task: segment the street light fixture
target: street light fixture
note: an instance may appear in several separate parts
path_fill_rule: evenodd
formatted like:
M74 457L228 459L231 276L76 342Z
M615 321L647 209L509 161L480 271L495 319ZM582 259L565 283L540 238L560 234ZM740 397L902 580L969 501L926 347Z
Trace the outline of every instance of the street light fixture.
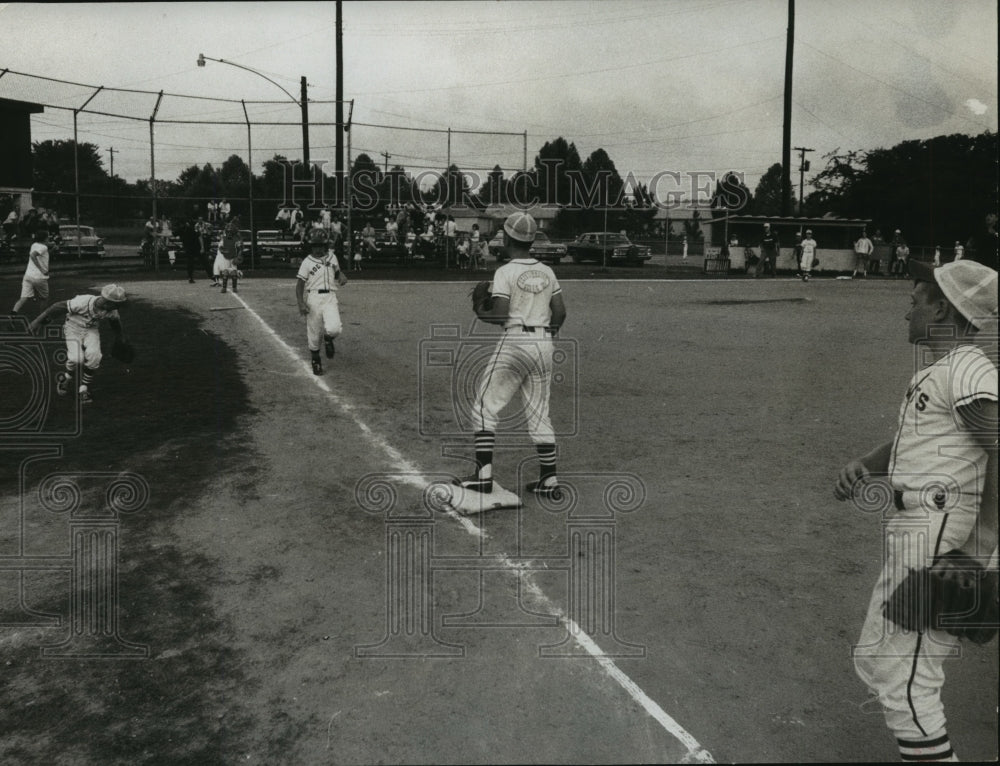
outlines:
M274 80L260 72L244 65L222 59L209 57L200 52L196 63L200 67L205 67L208 60L233 66L258 75L283 91L292 101L300 107L302 118L303 146L303 158L304 164L308 169L309 165L308 109L307 88L307 80L305 76L301 76L301 99L297 99L286 89Z

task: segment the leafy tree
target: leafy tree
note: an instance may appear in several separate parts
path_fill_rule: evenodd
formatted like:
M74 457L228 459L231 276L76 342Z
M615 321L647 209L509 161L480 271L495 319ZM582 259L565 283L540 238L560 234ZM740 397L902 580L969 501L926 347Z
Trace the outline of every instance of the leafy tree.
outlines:
M539 201L543 203L564 205L572 204L571 174L582 172L583 165L575 145L561 136L551 141L545 143L535 157L534 166L535 188Z
M742 174L734 171L729 171L717 182L715 191L710 203L713 219L722 218L727 215L748 214L752 206L753 196L748 187L744 184Z
M826 166L811 183L815 190L805 201L809 215L835 214L844 217L873 219L873 230L880 230L886 238L898 227L910 243L932 245L965 240L982 222L984 212L997 209L997 133L988 131L975 136L960 134L944 135L925 140L905 141L888 149L835 151L825 156Z
M783 214L782 205L783 196L782 189L782 163L774 163L765 173L759 181L753 196L752 210L754 215L779 216ZM785 188L789 201L795 199L790 180L788 180Z

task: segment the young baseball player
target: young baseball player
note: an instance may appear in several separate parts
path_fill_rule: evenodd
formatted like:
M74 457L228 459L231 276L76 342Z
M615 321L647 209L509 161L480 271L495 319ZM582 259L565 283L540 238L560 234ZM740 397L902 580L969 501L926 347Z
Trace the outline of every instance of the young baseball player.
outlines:
M34 236L34 241L30 248L28 264L22 279L22 288L21 293L12 310L12 314L18 314L24 305L29 301L39 301L41 310L45 310L49 295L49 251L47 246L48 232L44 229L38 229Z
M531 256L529 251L538 228L535 221L528 213L518 212L508 217L504 224L504 244L511 259L495 272L492 287L492 307L477 309L477 315L483 321L504 326L505 332L499 340L482 378L483 382L473 407L476 473L455 483L466 489L488 493L493 491L493 456L497 423L501 412L516 394L520 393L527 420L529 435L535 445L540 463L539 480L528 483L527 491L542 495L555 495L558 491L555 438L549 414L549 404L553 359L553 338L567 317L561 288L552 269Z
M926 366L914 373L900 407L895 438L847 464L840 472L833 492L839 500L864 496L864 485L875 475L888 476L896 512L885 523L884 562L854 654L857 674L879 698L888 728L894 733L903 761L956 760L948 736L941 692L944 683L943 660L956 654L958 638L940 629L908 630L883 617L883 605L911 570L930 566L949 578L960 576L945 554L957 549L984 566L996 566L997 524L997 369L977 333L987 326L995 336L997 316L997 271L963 260L934 269L917 261L908 265L915 282L908 314L909 340L918 349L914 357ZM995 356L996 338L989 343Z
M214 268L215 275L221 279L222 285L221 293L226 293L228 289L228 283L231 278L233 293L238 293L238 285L240 253L242 245L235 223L230 223L225 228L219 243Z
M345 285L348 280L340 266L325 231L318 228L312 231L310 237L310 254L303 260L297 273L296 296L300 314L306 317L307 342L310 353L313 373L319 376L323 371L319 350L322 337L327 358L332 359L335 354L334 339L341 334L342 325L336 293L337 287Z
M854 244L854 250L856 258L854 271L852 273L852 278L856 278L860 270L862 278L867 277L868 267L870 258L874 250L874 245L868 236L866 230L862 229L859 237Z
M116 284L108 284L103 287L99 296L86 294L78 295L71 299L53 304L28 326L32 333L42 323L47 315L59 311L65 312L64 337L67 349L66 370L57 374L56 391L61 396L65 396L76 369L82 364L81 380L78 391L80 403L87 404L93 401L89 389L102 360L99 326L101 320L107 320L118 340L126 341L119 313L126 303L125 289Z
M803 281L809 281L814 260L816 259L817 242L813 238L813 234L811 230L807 230L804 237L799 245L801 250L800 273Z

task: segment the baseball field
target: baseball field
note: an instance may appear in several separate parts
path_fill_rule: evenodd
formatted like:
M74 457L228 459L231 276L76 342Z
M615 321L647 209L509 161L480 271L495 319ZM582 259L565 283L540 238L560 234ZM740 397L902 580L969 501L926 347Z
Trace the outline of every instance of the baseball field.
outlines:
M95 402L80 410L15 363L17 347L43 343L42 358L55 359L60 341L4 331L0 386L0 577L0 762L62 764L590 763L895 761L899 755L876 703L853 673L851 654L880 565L883 511L834 501L833 482L841 464L893 435L897 409L917 360L905 337L910 284L901 280L564 280L568 320L560 336L551 405L566 496L559 502L524 496L524 507L462 518L439 507L427 487L470 470L471 441L461 424L477 358L494 344L497 330L472 324L467 282L354 280L339 292L344 331L322 377L312 375L290 278L246 278L235 296L183 281L123 281L133 299L123 318L138 355L130 366L106 357L93 389ZM995 641L946 664L945 700L950 737L961 760L997 759L998 658ZM535 455L514 413L498 440L496 477L514 491L537 474ZM56 301L100 286L78 275L52 280ZM107 488L118 479L131 482L125 501ZM0 281L3 299L12 302L19 284ZM26 411L38 413L37 424L18 430ZM58 476L77 489L60 495Z

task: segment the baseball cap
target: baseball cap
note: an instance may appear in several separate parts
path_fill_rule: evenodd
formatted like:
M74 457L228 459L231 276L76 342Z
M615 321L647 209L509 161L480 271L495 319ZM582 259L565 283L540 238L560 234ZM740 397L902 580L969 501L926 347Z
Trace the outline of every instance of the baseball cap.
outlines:
M916 281L936 282L947 299L969 321L980 330L989 320L996 324L998 312L998 272L976 261L964 260L952 262L936 268L927 263L912 260L908 264L909 273Z
M310 232L309 241L310 245L324 245L328 243L328 236L324 229L314 229Z
M807 229L805 233L806 235L810 235L813 233L811 229Z
M124 303L126 300L126 294L124 288L117 284L112 283L104 286L101 291L101 297L109 301L116 303Z
M528 243L533 242L537 231L537 224L532 216L524 212L516 212L509 216L504 223L504 231L511 238L518 241Z

